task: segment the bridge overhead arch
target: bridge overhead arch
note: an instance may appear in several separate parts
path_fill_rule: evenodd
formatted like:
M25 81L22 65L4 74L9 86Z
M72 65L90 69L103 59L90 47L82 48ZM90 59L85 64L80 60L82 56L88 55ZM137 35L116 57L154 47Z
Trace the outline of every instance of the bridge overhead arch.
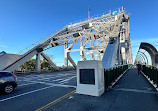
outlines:
M157 66L158 64L158 55L157 57L158 52L156 48L152 45L148 43L144 42L141 42L139 49L143 49L147 51L149 54L151 58L151 61L153 66Z

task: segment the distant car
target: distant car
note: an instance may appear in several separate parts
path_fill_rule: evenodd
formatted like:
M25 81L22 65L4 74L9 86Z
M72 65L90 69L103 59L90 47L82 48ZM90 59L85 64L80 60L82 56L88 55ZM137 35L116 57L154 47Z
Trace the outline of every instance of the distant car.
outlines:
M17 76L16 76L13 74L9 72L1 72L0 70L0 91L2 91L6 93L10 93L15 89L13 88L17 87L18 83L17 82Z

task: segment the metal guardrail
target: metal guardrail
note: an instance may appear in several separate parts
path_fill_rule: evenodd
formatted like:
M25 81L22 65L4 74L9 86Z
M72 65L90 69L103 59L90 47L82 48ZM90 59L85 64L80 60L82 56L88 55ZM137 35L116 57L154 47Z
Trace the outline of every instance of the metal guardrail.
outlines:
M111 84L116 81L120 75L124 73L124 71L128 69L132 64L128 64L126 65L119 66L112 68L108 69L104 69L104 78L105 90L110 89L108 88L113 85Z
M143 65L142 68L143 66L143 70L142 70L145 75L151 80L149 81L153 81L153 84L157 85L158 88L158 69L157 68L153 66L149 66Z

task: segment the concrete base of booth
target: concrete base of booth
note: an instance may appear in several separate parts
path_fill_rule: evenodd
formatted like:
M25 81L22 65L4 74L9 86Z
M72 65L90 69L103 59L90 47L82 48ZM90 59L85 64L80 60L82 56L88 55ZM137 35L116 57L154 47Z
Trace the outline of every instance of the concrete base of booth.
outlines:
M81 94L93 96L101 96L104 92L104 88L103 88L99 90L86 90L82 88L77 88L77 89L76 93L79 94Z

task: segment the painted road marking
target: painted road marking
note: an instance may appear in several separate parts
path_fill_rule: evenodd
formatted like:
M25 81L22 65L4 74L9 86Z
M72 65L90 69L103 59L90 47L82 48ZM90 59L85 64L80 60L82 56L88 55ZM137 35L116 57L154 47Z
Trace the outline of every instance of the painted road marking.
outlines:
M54 78L56 78L54 77L42 79L35 79L38 81L28 81L27 79L28 82L32 82L30 83L29 83L18 85L19 87L28 85L37 84L41 84L48 85L50 86L39 89L35 90L20 94L7 98L0 100L0 102L1 102L12 99L22 96L36 92L50 88L55 86L62 87L67 87L76 88L76 86L68 85L64 85L65 83L72 79L76 77L76 74L74 77L74 74L70 74L69 75L68 77L63 77L67 75L69 74L67 74L61 74L63 75L59 74L61 75L56 75L56 77L61 77L63 78L61 79L62 78L59 79L51 80L48 82L59 81L60 83L61 84L57 84L42 82L37 80L44 80ZM23 78L21 79L26 79L27 78ZM26 80L24 80L22 80L24 81Z
M67 97L76 92L76 90L75 90L71 92L53 101L42 107L34 111L42 111L42 110L47 108L51 105L58 102Z
M36 84L40 83L38 82L35 82L31 83L18 85L18 87L29 85Z
M76 86L70 85L62 85L64 84L71 80L72 79L76 77L70 77L67 79L61 79L64 81L59 82L59 84L50 83L42 82L38 81L40 82L34 81L29 81L33 83L23 84L18 86L23 86L33 84L39 84L37 83L41 84L48 85L61 86L59 87L63 86L63 87L67 86L71 87L76 88ZM50 82L52 82L51 80Z
M76 88L78 86L68 85L60 85L62 84L56 86L63 87L67 87Z
M36 77L37 82L39 80L47 80L59 77L64 77L62 76L58 76L54 77L46 78L45 77L41 79L37 79ZM35 80L32 78L22 78L25 80L18 80L21 81L26 81Z
M67 74L60 74L48 75L38 75L32 76L34 75L30 76L32 75L28 76L20 77L21 78L31 78L29 77L33 78L37 78L48 77L54 77L59 76L63 76L67 75L65 76L73 75L77 75L75 74L71 74L73 73L69 74L71 73Z
M76 88L76 86L69 85L57 84L50 83L38 82L39 84L40 83L46 85L50 85L50 86L43 88L31 91L24 93L14 96L0 100L0 102L1 102L15 98L29 94L40 91L46 89L57 86L62 87L69 87ZM37 82L31 81L32 82L35 84L36 83L37 83ZM73 79L71 78L69 79L67 79L67 81L71 79ZM30 84L31 84L31 83L30 82ZM26 85L26 84L25 83L25 85ZM21 86L22 86L22 85L21 84Z
M4 99L0 100L0 102L1 102L15 98L26 95L36 92L47 89L55 86L50 86L48 87L47 87L35 90L21 94L14 96Z
M122 88L118 88L116 89L112 89L115 90L123 91L132 92L142 93L153 94L158 94L157 92L150 92L145 90L133 89Z
M59 82L59 84L61 84L70 80L71 79L76 78L76 76L72 76L74 77L70 77L64 80Z
M76 76L76 71L68 71L64 72L53 72L53 74L51 73L46 74L42 74L38 75L40 74L27 75L23 75L23 77L21 77L18 78L22 78L24 77L27 78L33 77L31 78L38 77L46 77L46 76L50 77L60 75L74 75L75 74Z
M31 81L25 80L23 80L23 81L36 83L40 83L42 80L42 83L47 82L54 82L59 81L59 84L67 82L71 79L76 78L76 76L72 76L74 77L69 77L60 79L50 80L41 79L39 82L39 80L35 81L29 80ZM29 83L28 82L28 84L29 84ZM31 84L32 83L30 83L30 84Z

